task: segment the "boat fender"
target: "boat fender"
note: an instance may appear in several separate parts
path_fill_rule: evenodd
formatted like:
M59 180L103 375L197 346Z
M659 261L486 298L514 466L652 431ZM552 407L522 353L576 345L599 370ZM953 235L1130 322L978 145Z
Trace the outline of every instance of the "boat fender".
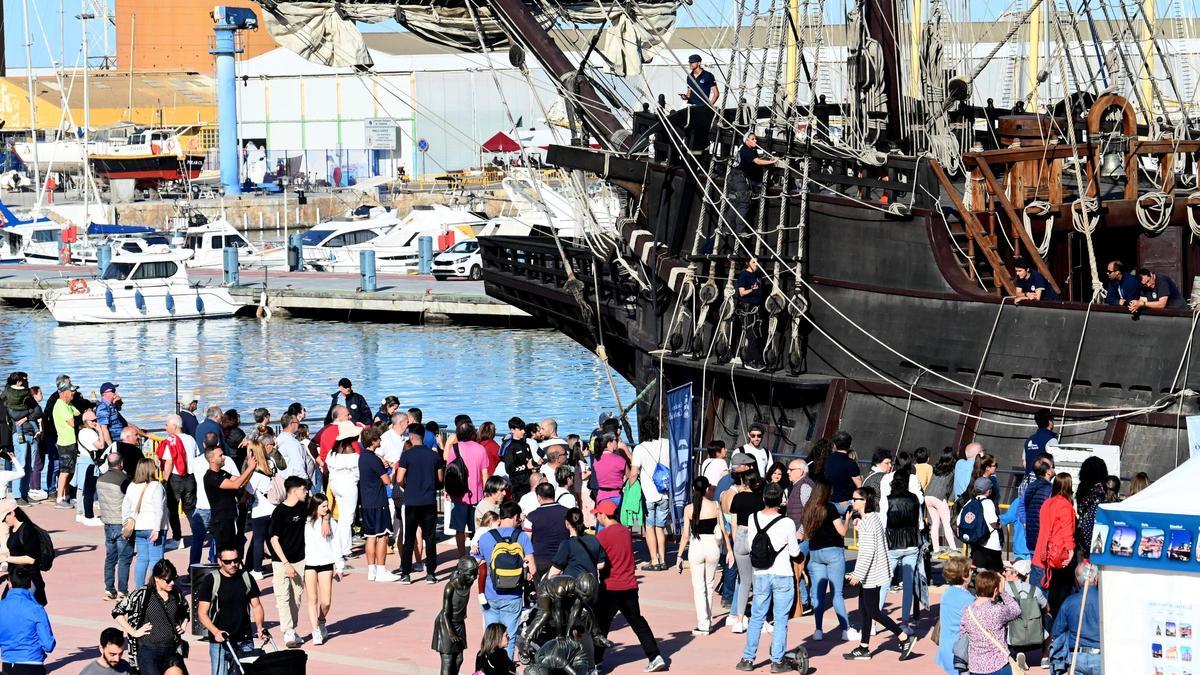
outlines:
M256 313L259 319L270 321L273 311L268 304L265 288L260 294L260 301Z
M199 314L203 315L205 311L203 299L199 293L197 293L195 302L196 310Z
M146 307L145 299L143 295L140 290L135 291L134 302L135 300L135 307L140 311L144 311Z
M106 289L105 294L105 301L106 305L110 310L115 311L115 300L111 289Z
M175 302L172 295L169 291L165 298L165 305L168 312L173 314L175 311Z

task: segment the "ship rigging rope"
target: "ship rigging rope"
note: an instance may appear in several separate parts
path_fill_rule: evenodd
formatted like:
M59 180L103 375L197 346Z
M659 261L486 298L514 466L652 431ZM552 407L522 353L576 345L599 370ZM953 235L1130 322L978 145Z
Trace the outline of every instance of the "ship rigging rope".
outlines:
M1044 259L1049 252L1053 230L1053 225L1055 217L1050 202L1042 200L1034 200L1023 208L1023 225L1031 241L1034 241L1037 253ZM1034 217L1045 218L1044 232L1040 242L1035 241L1031 218L1031 212Z
M1162 397L1151 405L1138 408L1107 408L1093 407L1072 409L1067 407L1061 408L1064 413L1091 414L1111 412L1116 413L1100 419L1066 423L1062 426L1090 424L1139 415L1159 410L1169 404L1171 400L1193 395L1192 391L1185 388ZM919 362L901 353L875 336L840 310L805 279L799 278L797 282L818 298L844 320L867 337L904 361L913 363L919 367L927 367ZM809 324L837 347L866 369L889 384L902 388L892 377L880 371L842 344L809 316ZM956 387L966 389L973 394L982 394L1002 401L1020 405L1029 405L1029 402L1013 399L967 386L958 381L931 370L934 376ZM981 420L986 419L939 403L914 392L917 398L948 412ZM999 424L1027 428L1032 425L1026 423L1008 422L988 419ZM781 254L764 242L774 260L783 261ZM794 298L786 297L786 301L797 311L801 311ZM733 240L750 254L750 249L737 237ZM1188 356L1186 351L1181 357L1180 370ZM758 232L751 232L757 239L763 238ZM729 282L727 281L725 296L729 295ZM778 283L778 279L773 276L773 281Z

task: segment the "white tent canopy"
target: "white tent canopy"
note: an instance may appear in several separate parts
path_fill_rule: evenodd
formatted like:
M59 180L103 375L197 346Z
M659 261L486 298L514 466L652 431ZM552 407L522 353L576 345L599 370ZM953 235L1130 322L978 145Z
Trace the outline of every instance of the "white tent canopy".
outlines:
M1131 513L1147 513L1170 514L1185 516L1200 516L1200 499L1195 498L1193 492L1200 484L1200 456L1188 460L1140 492L1121 502L1100 505L1101 509Z

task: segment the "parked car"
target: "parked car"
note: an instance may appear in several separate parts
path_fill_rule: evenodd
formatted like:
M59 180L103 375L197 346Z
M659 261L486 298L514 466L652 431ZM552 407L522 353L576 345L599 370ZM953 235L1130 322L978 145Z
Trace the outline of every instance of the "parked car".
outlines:
M482 278L482 259L478 239L465 239L435 256L432 265L432 273L436 280L444 280L451 276L466 277L472 280L478 280Z

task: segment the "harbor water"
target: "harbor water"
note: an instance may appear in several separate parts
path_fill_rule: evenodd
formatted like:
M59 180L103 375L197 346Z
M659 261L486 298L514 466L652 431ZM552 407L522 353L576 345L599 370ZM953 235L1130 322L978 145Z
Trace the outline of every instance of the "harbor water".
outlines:
M52 392L55 375L67 372L86 397L93 398L104 380L119 384L127 419L148 428L160 428L177 400L198 399L201 407L237 408L246 424L257 406L267 407L276 419L293 400L308 407L310 423L319 425L340 377L348 377L375 410L385 395L397 395L403 408L422 407L426 419L449 425L458 413L470 414L477 424L491 419L504 434L508 418L517 414L529 422L552 416L559 422L560 435L590 433L600 412L616 408L601 362L587 350L553 330L337 322L292 318L266 321L250 318L98 325L58 326L45 310L0 308L0 372L27 371L31 383ZM622 403L628 405L635 395L631 386L614 373Z

